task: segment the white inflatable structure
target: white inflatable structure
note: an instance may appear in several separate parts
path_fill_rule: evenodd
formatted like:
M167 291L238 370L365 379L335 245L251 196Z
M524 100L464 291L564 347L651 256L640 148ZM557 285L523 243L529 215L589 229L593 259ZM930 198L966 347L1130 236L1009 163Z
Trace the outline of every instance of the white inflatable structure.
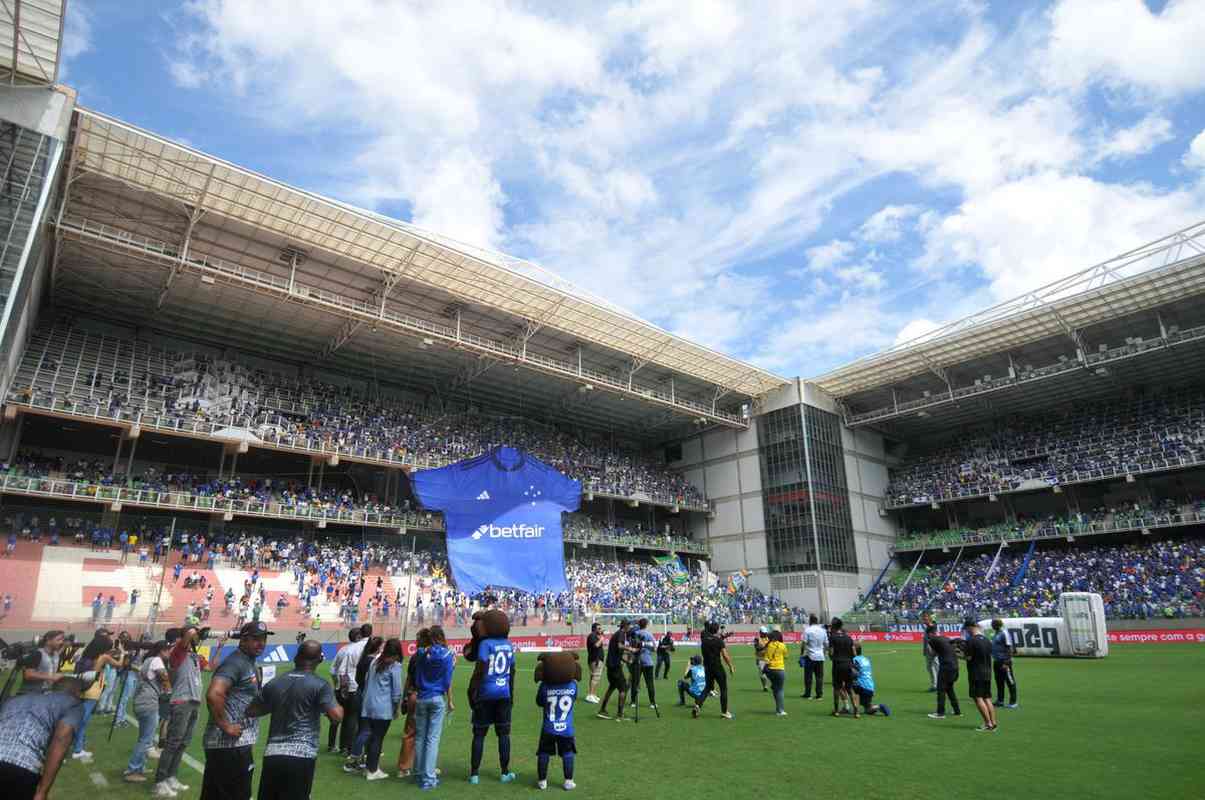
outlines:
M1003 618L1004 629L1018 656L1102 658L1108 655L1108 642L1103 601L1098 593L1062 593L1059 598L1060 617L1034 618ZM991 632L991 619L979 621L980 626L986 634Z

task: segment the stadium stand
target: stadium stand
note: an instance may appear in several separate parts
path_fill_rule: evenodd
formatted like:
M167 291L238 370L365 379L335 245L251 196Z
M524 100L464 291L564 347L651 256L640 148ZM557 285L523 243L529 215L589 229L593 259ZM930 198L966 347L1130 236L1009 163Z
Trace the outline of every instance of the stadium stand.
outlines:
M701 492L682 477L634 453L615 449L607 443L588 442L516 417L491 417L426 411L413 403L361 396L346 387L287 379L279 374L196 353L169 352L143 342L92 333L77 327L51 326L34 333L9 394L9 401L35 409L135 423L143 427L217 438L243 437L255 444L320 454L331 453L383 463L421 467L437 466L470 457L503 443L524 449L582 482L584 491L625 498L637 496L668 505L705 509L708 505Z
M1015 616L1047 616L1055 613L1060 592L1077 591L1101 593L1109 618L1200 617L1205 609L1205 539L1190 538L1177 540L1036 550L1026 565L1026 554L1015 549L1002 555L989 577L994 554L982 553L951 565L939 564L917 569L909 581L905 570L895 580L884 582L863 603L863 608L892 614L901 619L917 619L924 609L954 617Z
M156 621L181 621L192 617L222 625L258 618L286 627L332 627L370 620L392 620L400 625L411 585L411 622L461 627L486 598L456 592L439 541L427 541L422 550L410 550L385 539L352 543L345 537L272 536L252 531L232 531L209 538L204 530L177 529L173 547L167 547L167 530L161 525L140 525L118 532L76 517L25 520L13 558L0 562L0 572L19 564L33 580L22 584L12 612L0 623L9 628L48 618L83 623L145 624L160 581L164 582L163 609ZM661 609L679 623L696 624L705 620L754 624L803 620L804 612L752 587L725 585L694 566L682 572L639 557L574 556L576 545L570 544L565 569L572 591L556 595L536 595L504 589L489 590L518 626L588 620L590 613ZM110 614L106 606L111 596L117 603ZM14 586L13 574L6 574L5 586ZM138 539L128 547L130 534Z
M978 528L961 528L903 534L898 537L895 544L896 553L929 548L998 543L1002 541L1025 541L1039 539L1060 538L1197 525L1205 525L1205 501L1195 500L1184 504L1167 501L1148 507L1137 505L1116 508L1102 507L1090 511L1047 516L1035 519L1021 519Z
M887 490L887 506L894 507L921 504L1184 468L1205 463L1205 392L1198 388L1144 397L1056 407L1044 413L1014 419L960 435L955 444L912 456L891 471L891 480Z

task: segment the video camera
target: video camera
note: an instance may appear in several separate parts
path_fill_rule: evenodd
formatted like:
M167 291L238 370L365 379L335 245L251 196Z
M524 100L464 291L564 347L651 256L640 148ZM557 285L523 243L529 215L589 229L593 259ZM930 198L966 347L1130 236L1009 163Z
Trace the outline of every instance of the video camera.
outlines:
M198 631L197 641L199 642L211 639L219 639L238 638L238 631L229 631L219 632L216 636L211 627L187 626L170 628L165 631L165 638L168 643L172 643L183 636L184 632L191 627L196 627Z
M7 661L17 662L19 664L24 663L27 658L37 650L36 644L25 642L8 643L8 642L0 638L0 659Z

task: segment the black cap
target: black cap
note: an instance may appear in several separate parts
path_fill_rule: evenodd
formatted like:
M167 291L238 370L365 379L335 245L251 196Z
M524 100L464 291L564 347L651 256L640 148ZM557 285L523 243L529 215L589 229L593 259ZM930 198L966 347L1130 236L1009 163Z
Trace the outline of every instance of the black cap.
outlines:
M238 638L250 638L265 637L273 634L264 622L250 622L243 625L239 632Z

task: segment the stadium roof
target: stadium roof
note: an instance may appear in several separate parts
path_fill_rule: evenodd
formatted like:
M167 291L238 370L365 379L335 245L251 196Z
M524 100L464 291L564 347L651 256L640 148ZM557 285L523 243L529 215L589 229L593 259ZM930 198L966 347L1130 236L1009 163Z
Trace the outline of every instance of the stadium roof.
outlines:
M1205 220L1043 287L873 355L865 357L810 380L837 400L875 388L888 387L921 374L942 374L946 368L1056 336L1076 337L1076 332L1088 326L1154 308L1205 290Z
M53 85L57 80L65 14L65 0L0 0L0 74L10 83Z
M786 383L784 378L669 333L605 301L582 292L535 264L455 241L410 225L294 188L93 111L79 109L72 169L105 176L141 191L177 200L189 207L277 235L301 248L316 248L344 259L379 270L382 275L417 283L480 307L495 309L525 320L529 331L548 328L628 356L635 371L648 363L714 386L726 393L755 397Z

